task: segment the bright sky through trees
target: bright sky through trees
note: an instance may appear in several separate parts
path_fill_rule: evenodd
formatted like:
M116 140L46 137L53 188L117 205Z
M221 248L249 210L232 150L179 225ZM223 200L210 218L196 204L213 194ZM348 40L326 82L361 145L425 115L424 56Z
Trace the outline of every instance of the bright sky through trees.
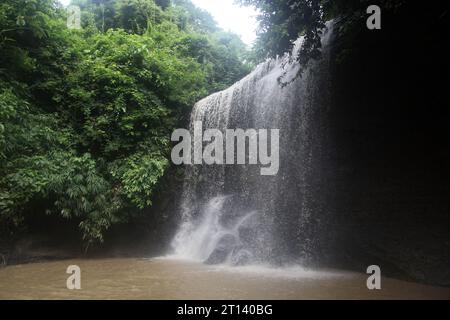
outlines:
M218 23L218 25L226 31L230 31L240 35L242 39L247 45L251 45L256 37L256 33L257 23L256 18L257 12L254 8L248 7L241 7L238 5L234 4L234 0L191 0L194 4L210 13Z
M257 26L256 15L257 13L255 9L250 7L241 7L238 5L234 4L234 0L191 0L195 5L209 12L214 18L220 27L226 31L230 31L239 35L245 44L251 45L256 37L256 30ZM67 6L71 0L58 0L63 4Z

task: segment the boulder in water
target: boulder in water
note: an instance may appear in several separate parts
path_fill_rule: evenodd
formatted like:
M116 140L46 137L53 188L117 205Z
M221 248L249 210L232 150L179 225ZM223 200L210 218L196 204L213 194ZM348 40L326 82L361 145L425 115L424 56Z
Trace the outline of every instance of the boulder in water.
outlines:
M226 234L219 240L216 247L205 262L207 264L212 264L210 265L224 263L235 247L236 245L236 240L234 236L230 234Z
M240 250L235 254L233 254L232 259L232 265L237 266L241 266L249 264L252 260L253 255L248 251L246 250Z

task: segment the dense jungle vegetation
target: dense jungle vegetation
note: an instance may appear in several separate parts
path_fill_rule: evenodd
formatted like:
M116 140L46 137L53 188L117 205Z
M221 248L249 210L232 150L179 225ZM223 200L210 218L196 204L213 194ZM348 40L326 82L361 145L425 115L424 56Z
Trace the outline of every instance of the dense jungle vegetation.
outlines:
M170 146L170 135L173 129L185 124L184 120L195 102L211 93L227 87L247 74L250 68L245 62L247 50L237 35L222 31L209 14L196 7L188 0L165 1L157 0L75 0L71 3L81 7L81 30L67 29L67 12L56 0L4 0L0 5L0 242L10 240L27 228L26 219L30 216L58 215L78 223L85 245L102 242L104 233L113 224L125 222L151 205L154 191L169 166Z

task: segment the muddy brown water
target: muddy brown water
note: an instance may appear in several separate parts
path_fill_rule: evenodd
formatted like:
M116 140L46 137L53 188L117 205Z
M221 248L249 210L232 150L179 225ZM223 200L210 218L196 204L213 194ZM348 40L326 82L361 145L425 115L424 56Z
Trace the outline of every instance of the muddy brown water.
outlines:
M309 271L298 267L275 269L260 267L237 267L207 266L200 263L165 258L153 259L129 259L79 260L71 260L10 266L0 269L0 299L195 299L313 299L450 299L450 289L430 286L386 278L382 278L382 290L369 291L366 286L367 275L336 270ZM69 276L66 272L68 265L78 265L81 269L81 290L67 290L66 281Z

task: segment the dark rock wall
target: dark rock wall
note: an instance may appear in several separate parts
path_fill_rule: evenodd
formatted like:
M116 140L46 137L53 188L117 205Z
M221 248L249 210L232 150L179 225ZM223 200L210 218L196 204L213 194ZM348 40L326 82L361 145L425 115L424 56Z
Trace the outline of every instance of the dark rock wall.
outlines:
M442 16L443 9L430 6L411 6L396 15L384 15L382 30L370 31L363 28L350 37L337 37L332 65L333 91L329 122L329 148L324 167L335 173L332 189L328 191L336 209L334 224L338 231L338 261L358 269L371 264L378 264L390 275L436 284L450 285L450 126L448 88L450 71L448 62L450 54L447 44L448 19ZM351 52L343 53L348 47L351 37Z

